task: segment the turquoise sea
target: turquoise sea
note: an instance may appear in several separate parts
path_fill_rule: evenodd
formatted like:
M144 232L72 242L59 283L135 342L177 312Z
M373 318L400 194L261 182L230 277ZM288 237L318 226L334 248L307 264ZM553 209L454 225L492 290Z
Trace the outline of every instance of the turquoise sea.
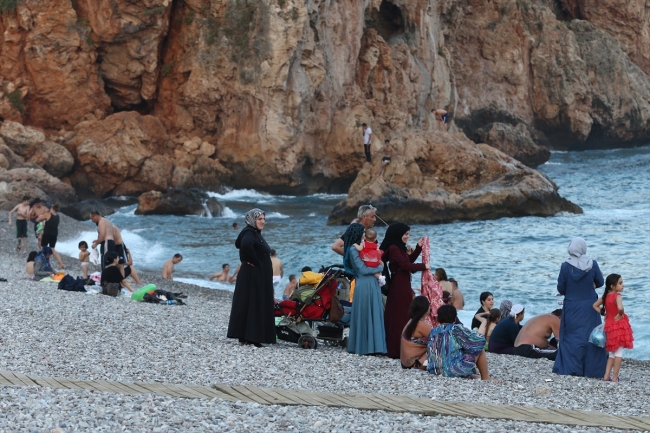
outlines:
M605 275L616 272L622 275L625 283L624 304L635 334L635 349L626 353L626 357L650 360L650 316L646 302L650 302L650 286L646 274L650 257L650 146L632 149L574 152L553 152L551 160L539 168L560 186L560 194L584 208L583 215L561 214L554 217L504 218L490 221L458 222L442 225L416 225L410 230L413 242L425 234L431 238L432 265L446 269L449 276L457 279L466 298L466 309L460 316L467 323L478 307L480 291L489 291L494 294L496 307L505 299L524 304L527 317L559 308L556 285L560 265L568 256L566 251L570 240L577 236L585 238L588 245L588 254L598 262ZM210 282L208 276L220 270L223 263L229 263L234 270L238 262L238 253L234 246L237 233L231 226L235 221L244 226L243 214L254 206L267 211L267 224L263 234L284 262L285 275L276 292L281 293L291 274L297 274L303 266L317 267L342 262L329 247L346 228L326 226L327 217L335 204L346 195L273 196L251 190L232 190L213 194L227 207L222 217L135 216L135 199L123 197L111 201L120 209L108 218L121 229L127 245L132 251L136 269L159 273L164 262L177 252L185 258L176 268L174 279L207 287L232 290L234 285ZM77 257L77 241L95 239L94 224L88 222L88 230L75 239L57 244L58 251ZM420 287L420 274L414 274L413 287ZM378 220L376 226L382 238L385 229Z

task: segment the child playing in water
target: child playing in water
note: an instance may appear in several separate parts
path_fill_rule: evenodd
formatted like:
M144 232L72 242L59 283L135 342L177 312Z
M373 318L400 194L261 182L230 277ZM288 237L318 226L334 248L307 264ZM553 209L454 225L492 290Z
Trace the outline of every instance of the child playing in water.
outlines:
M365 230L363 239L361 245L355 243L353 246L359 251L359 255L361 259L367 267L377 267L382 263L381 259L383 251L379 249L379 246L377 242L377 232L371 228Z
M623 348L633 349L633 334L628 316L624 312L621 293L624 289L623 281L621 276L617 274L611 274L606 278L604 295L593 304L593 308L605 317L604 331L606 335L606 340L605 349L609 352L609 356L603 381L619 382L619 373L622 360L622 356Z
M81 241L78 245L80 251L79 256L79 261L81 262L81 266L83 273L83 277L85 280L88 276L88 268L90 260L90 253L88 250L88 245L85 241Z
M295 275L294 276L293 274L289 276L289 282L286 287L283 294L283 300L285 299L289 299L298 286L298 282Z

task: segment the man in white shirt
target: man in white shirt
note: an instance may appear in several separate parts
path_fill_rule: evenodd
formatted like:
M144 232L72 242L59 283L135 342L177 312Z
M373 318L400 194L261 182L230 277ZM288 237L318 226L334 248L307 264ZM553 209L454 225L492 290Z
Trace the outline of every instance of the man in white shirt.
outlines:
M371 162L371 154L370 152L372 136L372 131L370 127L368 127L366 123L362 124L364 140L363 142L364 146L364 151L366 158L367 162Z

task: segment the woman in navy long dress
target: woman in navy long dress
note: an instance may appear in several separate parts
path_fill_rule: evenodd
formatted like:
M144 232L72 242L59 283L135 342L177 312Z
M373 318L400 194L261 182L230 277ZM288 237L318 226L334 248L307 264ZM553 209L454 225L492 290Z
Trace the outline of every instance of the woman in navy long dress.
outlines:
M235 243L240 255L241 267L237 277L233 298L227 334L227 338L238 338L240 343L253 344L257 347L261 347L261 343L272 344L276 343L274 314L274 294L272 278L273 273L270 252L270 248L262 236L261 232L265 224L265 212L259 209L251 209L245 216L246 226L240 233Z
M355 275L355 289L351 312L350 329L347 346L348 352L360 355L386 354L386 341L384 329L384 315L381 291L378 280L374 275L382 271L383 265L371 268L365 265L361 259L358 252L352 245L361 243L364 230L364 225L356 223L351 225L344 235L344 261L346 268L351 270Z
M558 280L557 290L564 298L560 329L559 346L553 369L555 374L603 378L607 361L607 354L605 350L589 342L588 338L593 329L602 323L600 314L591 307L598 297L595 288L601 287L604 283L603 275L596 261L586 256L587 246L583 238L574 238L571 242L568 249L570 258L562 264Z
M387 347L387 356L396 359L400 358L401 334L409 319L408 314L409 308L414 296L411 284L411 273L430 269L430 264L414 263L421 252L421 239L412 253L408 254L406 244L410 235L410 227L403 223L396 223L389 226L380 248L384 252L382 258L383 262L388 264L391 276L391 281L384 314L384 319Z

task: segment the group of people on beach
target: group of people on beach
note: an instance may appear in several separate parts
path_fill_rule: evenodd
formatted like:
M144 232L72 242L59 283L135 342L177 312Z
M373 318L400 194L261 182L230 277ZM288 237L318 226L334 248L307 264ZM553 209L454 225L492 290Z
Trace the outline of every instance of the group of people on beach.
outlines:
M562 264L557 287L558 293L564 296L563 308L531 318L524 325L525 307L507 300L502 301L499 309L494 308L494 294L484 291L480 296L481 305L468 328L458 320L457 310L464 307L464 296L454 279L448 278L444 269L439 267L433 274L429 259L429 238L420 238L414 248L409 247L410 227L402 222L389 225L381 244L373 227L377 218L376 209L371 204L359 207L358 216L331 248L342 256L346 274L352 278L351 313L347 351L360 355L376 355L399 359L404 369L414 368L449 377L477 377L490 380L486 351L532 358L544 358L554 361L553 372L559 374L601 378L617 382L624 348L633 349L632 330L622 304L623 281L619 274L610 274L605 280L596 262L586 255L586 242L580 238L573 239L568 249L569 259ZM275 343L271 251L262 235L266 215L261 209L253 209L246 214L246 226L240 233L235 244L239 251L242 267L236 282L227 336L257 346ZM590 342L590 335L602 322L601 315L605 316L606 344L602 348ZM411 284L411 274L422 271L421 295L417 296ZM601 298L595 291L604 284L606 288ZM422 255L422 263L415 262Z
M51 256L57 260L59 269L64 269L65 265L55 248L58 240L58 228L60 223L59 206L57 202L48 207L38 198L31 200L29 196L24 196L22 202L16 206L10 211L8 225L13 226L13 214L16 213L16 235L18 242L16 250L19 254L22 250L27 256L26 270L29 278L38 280L56 277L57 273L50 262ZM99 211L94 210L90 212L90 218L97 226L98 237L92 242L90 248L86 241L79 242L79 260L85 282L90 283L90 269L93 254L97 257L97 263L101 265L100 284L116 283L133 293L134 290L126 278L131 277L138 286L142 284L134 267L131 252L125 245L119 228L101 215ZM34 232L38 245L38 250L27 253L28 247L28 221L34 223Z

